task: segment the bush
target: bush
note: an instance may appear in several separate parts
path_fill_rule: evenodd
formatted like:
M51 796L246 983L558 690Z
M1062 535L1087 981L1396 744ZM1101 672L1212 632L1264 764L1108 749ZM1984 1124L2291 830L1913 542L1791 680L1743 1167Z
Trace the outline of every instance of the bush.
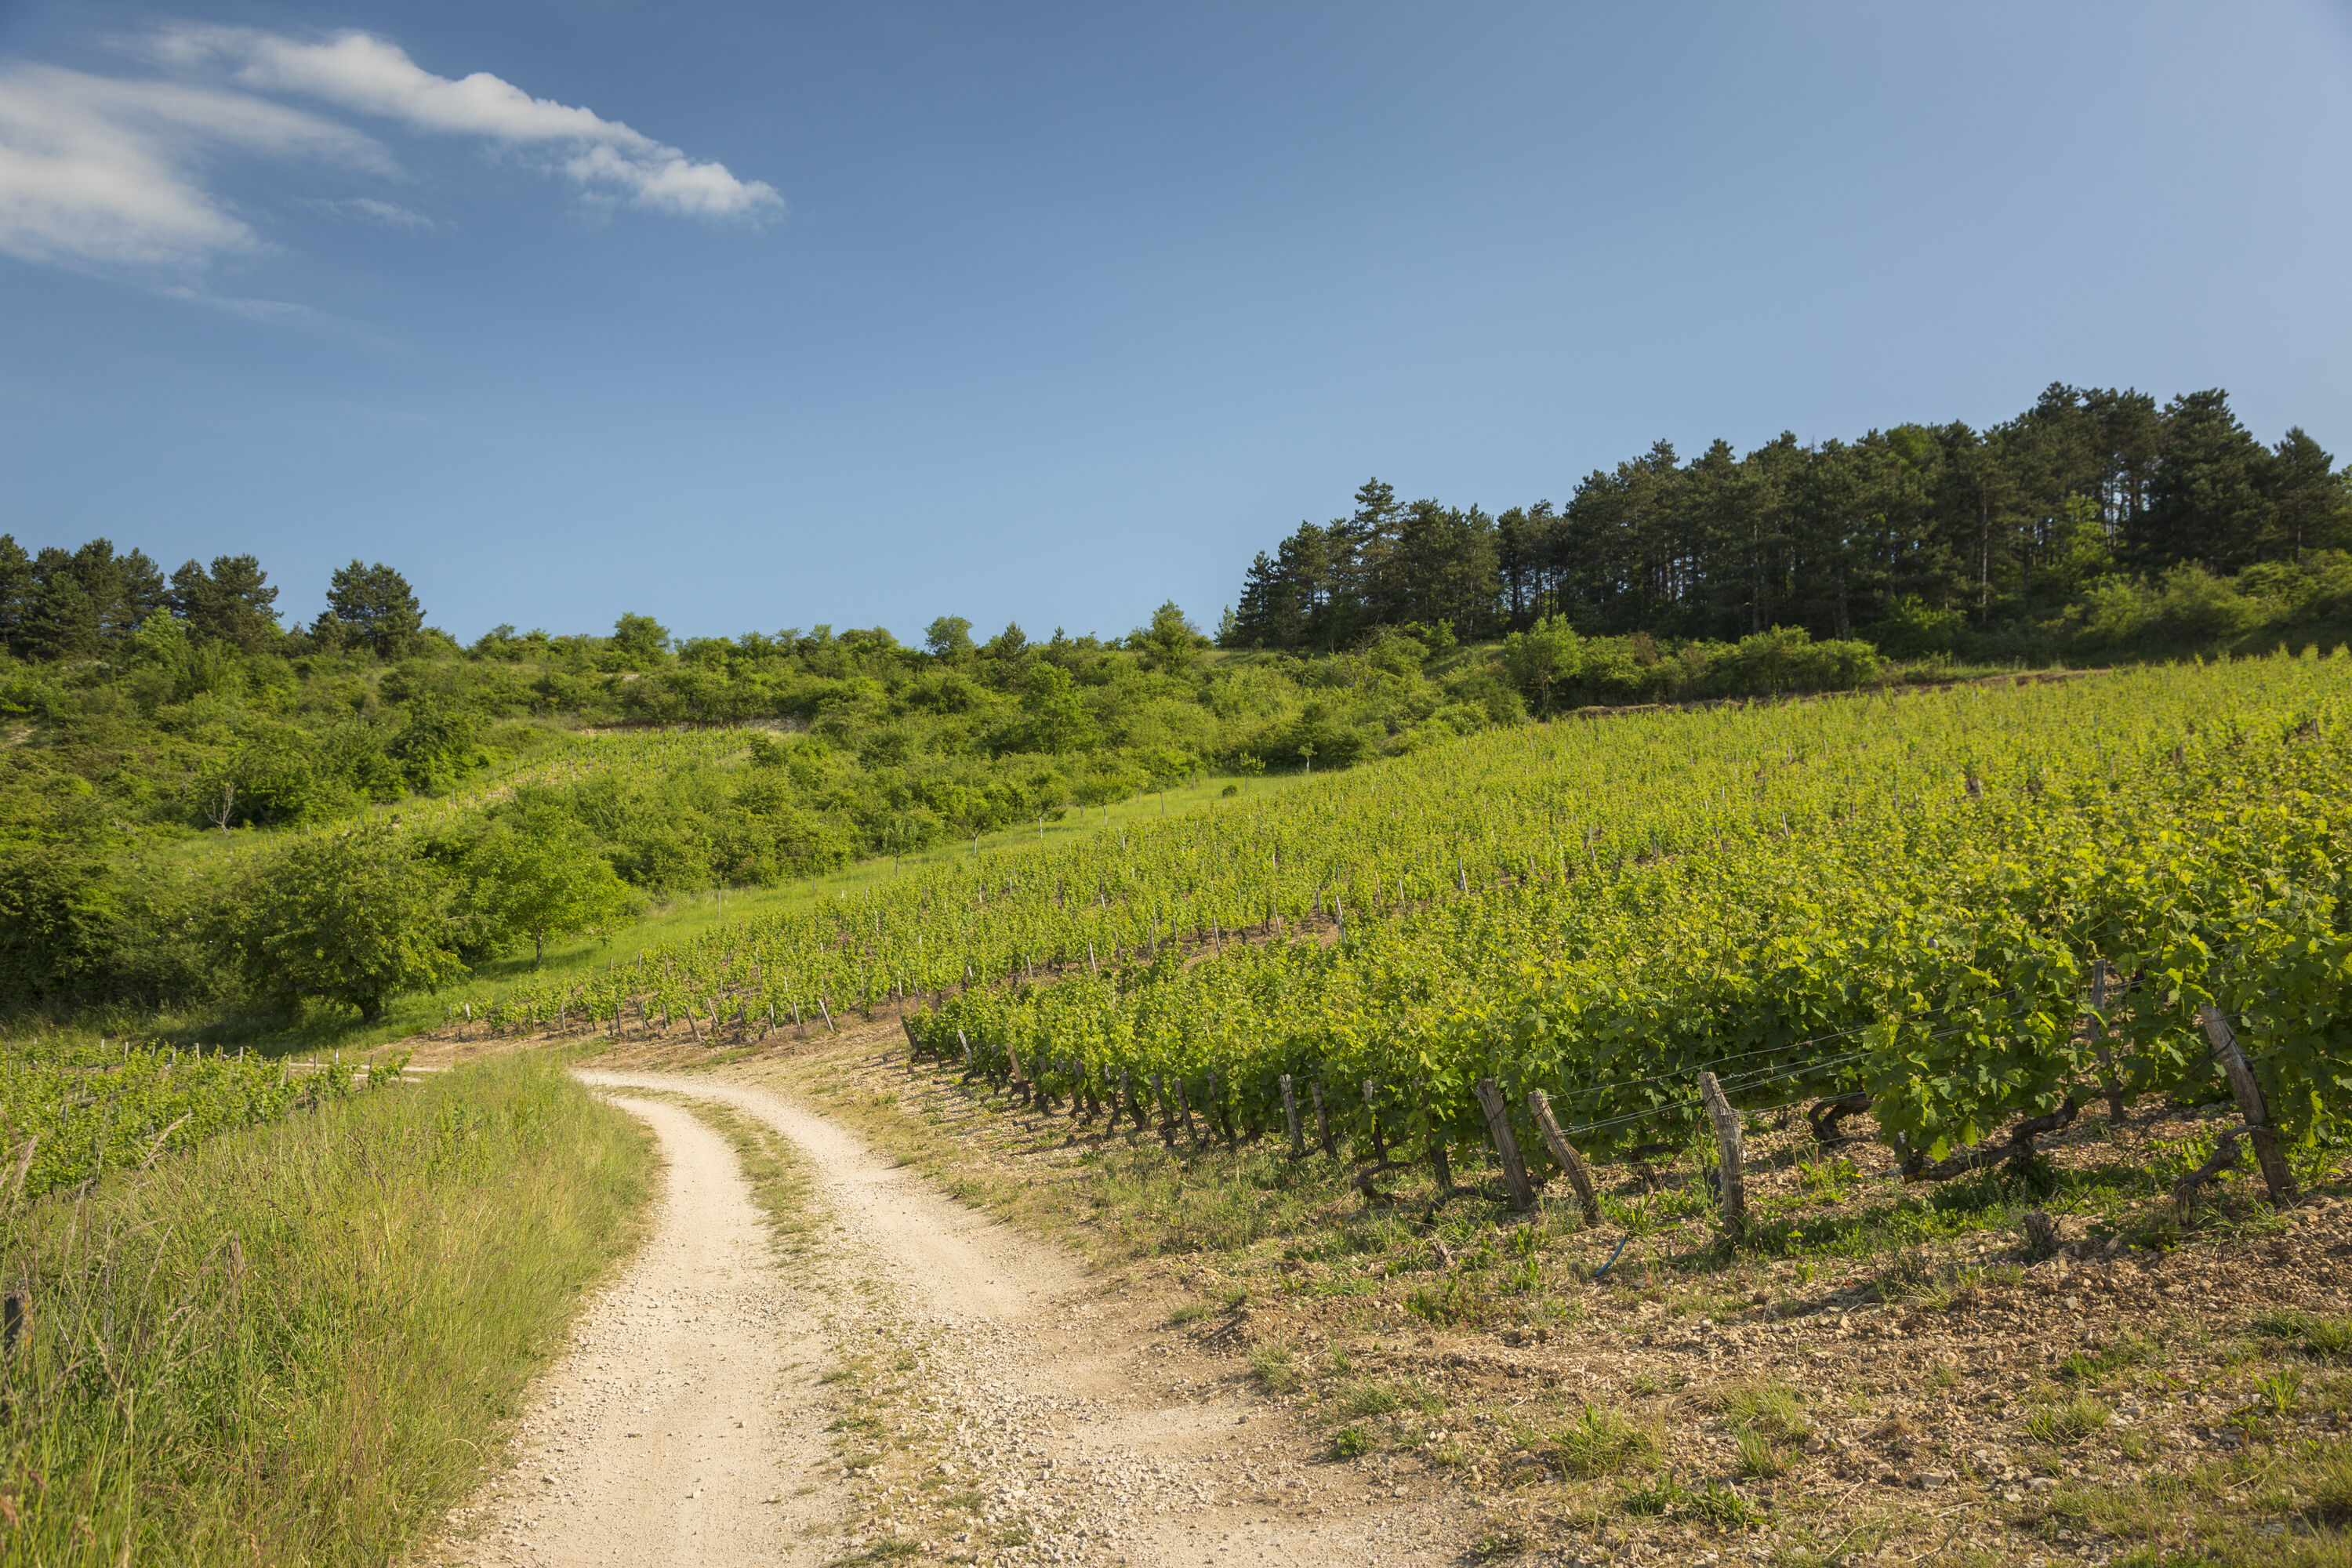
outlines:
M390 824L366 824L303 841L247 885L233 941L249 984L289 1008L314 998L351 1006L367 1022L379 1018L391 996L454 981L466 972L451 943L446 889Z

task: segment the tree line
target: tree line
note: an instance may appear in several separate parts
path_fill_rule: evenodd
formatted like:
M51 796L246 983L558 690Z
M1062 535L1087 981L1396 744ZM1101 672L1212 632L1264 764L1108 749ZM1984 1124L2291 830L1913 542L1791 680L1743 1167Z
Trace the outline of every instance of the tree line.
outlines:
M279 593L253 554L220 555L208 565L191 558L168 576L140 549L121 552L104 537L70 550L52 545L29 553L12 534L0 534L0 651L26 661L93 658L127 643L145 628L166 617L196 642L253 654L278 649L290 637L299 648L362 647L384 657L396 657L426 634L422 608L406 579L393 567L354 560L331 574L327 595L328 609L307 626L282 627L276 604Z
M2352 489L2327 452L2298 426L2267 447L2240 423L2221 389L2181 395L2161 406L2147 393L2051 385L2023 415L1989 428L1908 424L1807 446L1788 432L1742 457L1720 438L1687 461L1668 442L1584 479L1562 507L1546 500L1494 514L1430 500L1405 502L1376 478L1360 488L1349 515L1299 529L1251 563L1220 637L1229 647L1326 651L1359 646L1382 627L1444 626L1453 637L1486 639L1561 617L1580 634L1736 641L1783 626L1832 640L1866 637L1904 655L1970 641L1990 651L2079 633L2100 619L2095 593L2263 567L2336 570L2335 554L2352 548Z

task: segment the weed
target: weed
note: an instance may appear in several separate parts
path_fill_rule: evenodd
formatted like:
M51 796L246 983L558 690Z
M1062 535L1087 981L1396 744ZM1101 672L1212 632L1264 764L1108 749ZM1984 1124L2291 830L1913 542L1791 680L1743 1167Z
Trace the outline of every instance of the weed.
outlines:
M1795 1389L1781 1384L1752 1384L1728 1390L1720 1397L1720 1405L1727 1421L1736 1432L1756 1435L1771 1441L1800 1443L1811 1436L1811 1426L1803 1413L1803 1396Z
M1394 1391L1383 1385L1373 1384L1363 1384L1356 1386L1342 1396L1340 1405L1343 1414L1351 1416L1362 1416L1384 1414L1398 1409L1404 1402Z
M1521 1531L1505 1531L1481 1537L1472 1547L1472 1556L1475 1562L1485 1563L1495 1562L1522 1554L1530 1546L1530 1539Z
M1897 1248L1874 1277L1873 1286L1879 1300L1891 1303L1908 1300L1927 1291L1936 1283L1933 1268L1923 1251L1915 1245Z
M1370 1441L1360 1427L1350 1426L1342 1428L1334 1434L1332 1440L1333 1451L1339 1459L1351 1459L1361 1456L1370 1449Z
M2027 1420L2026 1430L2035 1437L2054 1447L2070 1447L2107 1426L2113 1415L2106 1405L2085 1394L2077 1394L2063 1405L2041 1411Z
M2255 1382L2256 1404L2268 1414L2283 1417L2292 1414L2300 1404L2305 1379L2301 1369L2286 1365Z
M2322 1524L2337 1527L2352 1524L2352 1453L2344 1452L2341 1444L2331 1446L2336 1450L2320 1459L2308 1487L2308 1511Z
M1761 1479L1775 1478L1785 1474L1790 1467L1790 1458L1769 1438L1758 1433L1750 1432L1739 1437L1738 1468L1742 1476Z
M1252 1356L1252 1374L1262 1390L1270 1394L1288 1394L1299 1386L1300 1380L1291 1347L1284 1342L1269 1342L1257 1347Z
M2061 1365L2061 1374L2071 1380L2095 1384L2111 1373L2157 1358L2160 1348L2153 1342L2126 1330L2110 1345L2095 1352L2078 1352L2068 1356Z
M1587 1402L1576 1422L1557 1432L1551 1441L1560 1466L1569 1475L1588 1479L1613 1473L1634 1460L1650 1457L1656 1448L1651 1435L1622 1417Z
M2294 1348L2312 1358L2338 1362L2352 1362L2352 1316L2324 1318L2299 1310L2270 1311L2255 1319L2252 1326L2258 1331L2287 1342Z
M1746 1529L1760 1521L1760 1510L1731 1488L1715 1480L1699 1489L1687 1488L1669 1475L1661 1475L1646 1486L1630 1489L1621 1493L1620 1504L1627 1512L1648 1517L1683 1516L1696 1519L1725 1531Z

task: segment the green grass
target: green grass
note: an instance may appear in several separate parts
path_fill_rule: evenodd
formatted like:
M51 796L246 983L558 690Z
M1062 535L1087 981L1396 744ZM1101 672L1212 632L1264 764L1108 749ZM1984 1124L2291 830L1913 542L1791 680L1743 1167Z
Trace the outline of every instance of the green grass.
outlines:
M2054 1447L2069 1447L2105 1428L2114 1417L2106 1405L2085 1394L2078 1394L2064 1403L2036 1413L2024 1423L2030 1435Z
M0 1364L0 1394L13 1417L0 1431L0 1480L19 1518L5 1540L8 1561L47 1563L383 1563L413 1544L479 1480L530 1376L551 1357L583 1291L635 1245L655 1163L649 1140L634 1120L596 1101L545 1058L506 1058L336 1104L265 1128L226 1135L140 1175L110 1179L80 1205L65 1195L11 1212L5 1220L5 1278L36 1281L30 1336Z
M1799 1443L1811 1436L1811 1426L1803 1411L1803 1395L1794 1388L1780 1384L1748 1384L1725 1391L1719 1400L1727 1423L1735 1432L1757 1434L1778 1442Z
M1553 1435L1552 1447L1564 1471L1571 1476L1587 1479L1612 1474L1635 1461L1648 1459L1656 1453L1657 1445L1651 1434L1614 1413L1587 1402L1577 1420Z
M974 854L972 840L963 839L903 856L869 858L824 875L782 884L682 894L653 905L644 919L607 940L581 938L550 942L543 966L535 968L529 953L484 962L467 980L437 993L394 997L383 1018L372 1026L335 1009L315 1009L294 1021L255 1016L224 1025L211 1015L154 1016L92 1012L79 1027L39 1029L44 1035L120 1034L132 1028L167 1039L247 1045L274 1053L329 1048L364 1049L440 1026L470 1002L477 1015L514 985L528 980L582 976L610 964L626 966L641 952L732 922L776 914L859 892ZM1104 807L1072 808L1061 820L1045 823L1042 842L1056 846L1138 822L1221 808L1226 784L1235 784L1244 802L1307 784L1308 774L1281 773L1256 777L1218 774ZM1034 824L981 837L980 854L1035 847L1042 840ZM240 832L208 836L248 849L288 841L282 834Z
M2255 1319L2252 1325L2256 1331L2285 1341L2294 1349L2313 1358L2335 1362L2352 1362L2352 1315L2326 1318L2298 1310L2270 1311Z

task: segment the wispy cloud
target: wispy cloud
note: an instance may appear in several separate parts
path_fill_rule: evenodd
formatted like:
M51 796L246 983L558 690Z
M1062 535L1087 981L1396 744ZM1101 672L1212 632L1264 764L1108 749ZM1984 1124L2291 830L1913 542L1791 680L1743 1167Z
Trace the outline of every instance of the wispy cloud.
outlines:
M394 228L411 230L429 230L439 226L435 220L406 206L373 197L362 196L341 199L316 199L305 201L302 205L324 214Z
M246 220L204 184L204 169L224 152L325 161L382 174L391 161L375 141L339 122L239 92L185 83L123 80L39 65L0 64L0 249L29 260L100 268L187 268L226 254L252 253L268 248Z
M259 90L300 93L348 110L383 117L418 131L481 138L513 147L545 149L556 169L585 189L619 196L649 208L703 217L756 216L782 209L781 196L765 182L741 180L718 162L701 161L583 107L536 98L499 77L482 72L454 79L430 73L389 40L355 30L312 41L251 29L182 26L158 34L157 49L162 58L189 67L225 67L239 84Z
M117 79L31 62L0 60L0 251L30 261L146 278L168 292L213 300L199 280L211 263L278 248L218 186L219 165L232 156L310 162L381 179L400 174L385 143L337 116L374 116L398 131L470 138L520 155L578 186L585 198L700 218L757 221L782 211L777 192L584 109L538 98L487 72L453 79L424 70L397 44L361 32L309 39L248 29L177 26L147 37L147 52L170 73L166 79ZM349 218L412 230L439 226L407 206L372 195L300 204ZM265 315L293 309L247 300ZM290 94L313 100L310 108L277 101Z

